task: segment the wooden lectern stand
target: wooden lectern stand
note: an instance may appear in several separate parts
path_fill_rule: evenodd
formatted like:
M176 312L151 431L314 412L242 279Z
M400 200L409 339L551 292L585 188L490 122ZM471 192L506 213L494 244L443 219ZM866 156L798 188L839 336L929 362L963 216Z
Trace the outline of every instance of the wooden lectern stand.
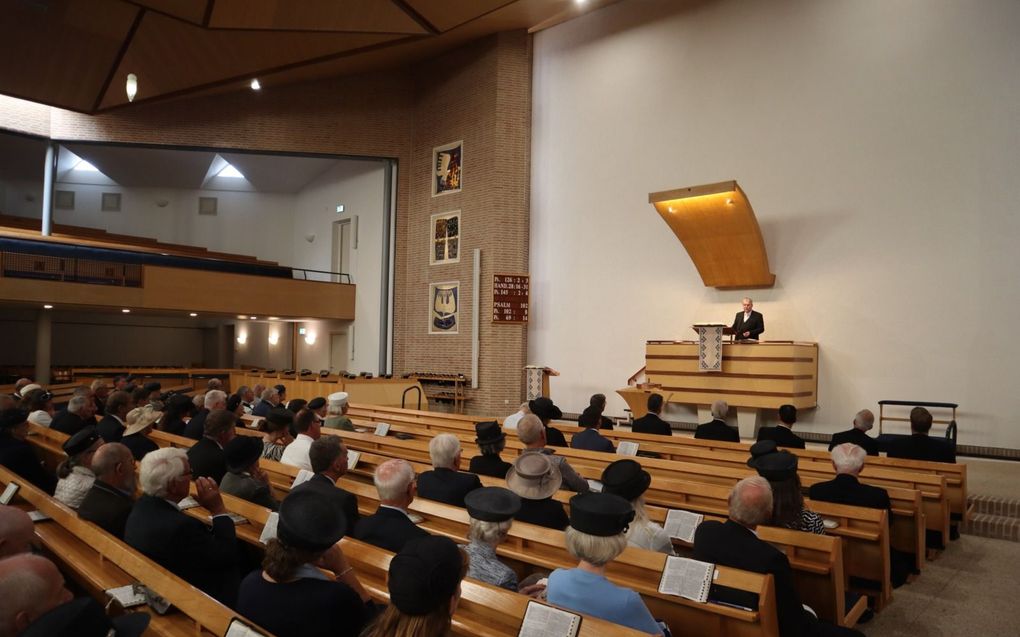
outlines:
M526 400L529 401L541 396L550 397L549 377L560 375L558 371L548 367L530 365L525 367Z

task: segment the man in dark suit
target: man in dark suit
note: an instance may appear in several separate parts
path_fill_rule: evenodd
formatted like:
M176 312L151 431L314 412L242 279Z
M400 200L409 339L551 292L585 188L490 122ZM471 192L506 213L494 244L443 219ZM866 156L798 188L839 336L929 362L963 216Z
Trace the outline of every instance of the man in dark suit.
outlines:
M729 442L740 442L740 438L738 430L728 425L725 420L729 410L728 402L721 400L716 400L711 406L712 421L699 425L695 432L695 438L700 439L713 440Z
M614 428L613 421L603 415L607 405L607 400L605 395L600 393L591 396L589 406L597 410L600 420L599 429L611 430Z
M69 400L66 409L60 411L53 418L49 428L72 436L86 427L96 424L93 414L94 404L89 396L82 395L76 395Z
M632 432L637 433L667 435L672 436L672 429L670 425L660 417L664 402L662 395L657 393L651 393L647 400L647 405L648 413L640 418L634 420L632 424Z
M571 448L578 449L611 453L615 452L615 448L612 442L599 433L599 427L601 420L601 413L597 407L589 406L584 411L579 418L578 423L583 429L580 433L575 433L571 440Z
M475 424L476 436L476 442L482 455L472 457L469 463L469 472L500 478L504 478L512 466L512 464L501 459L500 454L505 448L505 435L497 421L488 421Z
M421 497L460 507L464 507L464 497L473 490L483 487L477 474L460 472L462 453L460 442L454 434L438 434L430 440L429 451L434 470L423 472L418 479L418 493Z
M29 431L28 411L12 408L0 411L0 464L50 494L54 494L58 478L43 467L41 460L27 439Z
M409 540L430 535L418 526L408 517L407 508L415 497L416 485L413 468L406 461L399 459L391 459L380 464L376 469L374 480L380 499L380 504L375 514L360 519L354 527L353 537L392 552L399 552Z
M96 479L77 510L80 518L94 523L118 538L123 538L127 519L133 507L136 484L135 461L129 448L119 443L108 443L103 445L96 451L92 461L92 470L96 475Z
M753 303L752 299L745 297L742 301L743 311L736 314L732 327L735 336L738 340L749 339L758 340L760 336L765 330L763 315L758 312L753 310Z
M795 406L789 404L785 404L779 407L778 413L780 422L776 427L764 427L760 428L757 436L757 441L766 440L772 440L776 442L778 447L784 447L805 449L805 441L792 432L792 428L797 418L797 411Z
M336 481L348 472L348 451L338 435L323 435L312 443L309 452L309 459L315 475L306 482L292 489L291 493L309 489L318 490L336 499L345 514L348 528L352 528L360 518L357 496L336 485Z
M226 393L219 390L214 390L207 392L204 398L204 407L185 425L184 436L196 440L200 440L204 435L204 430L205 422L211 411L226 409Z
M853 426L850 430L833 434L829 447L830 452L836 446L847 443L852 443L864 449L868 455L876 456L880 454L877 441L865 433L873 427L875 416L868 408L858 412L853 421Z
M195 477L209 477L219 484L227 470L225 455L223 450L226 445L236 435L234 414L224 409L220 409L210 413L205 423L205 434L203 438L192 446L187 452L191 469Z
M791 567L786 555L754 534L757 525L766 523L772 515L773 499L768 481L758 475L741 480L732 490L729 499L729 518L726 522L704 521L697 529L694 540L694 559L754 572L774 575L779 634L785 637L804 637L818 635L862 635L858 632L820 622L804 609L795 585ZM757 603L731 591L713 590L713 598L753 608Z
M140 480L144 493L135 504L127 520L124 538L125 542L148 557L226 605L233 607L239 585L238 548L233 521L229 517L215 482L207 478L196 478L197 494L194 498L212 515L211 528L182 512L176 504L189 495L191 468L184 450L176 448L164 448L146 455L141 464Z
M105 415L97 425L97 431L105 442L120 442L126 426L126 415L133 407L131 396L127 391L115 391L108 396L105 407Z
M845 443L836 447L831 453L832 463L837 475L833 480L814 484L809 488L810 499L842 504L872 508L891 510L890 500L886 489L861 483L857 477L863 468L867 455L864 449L851 443Z
M109 392L109 387L105 381L101 379L96 379L91 384L93 407L93 413L97 416L101 417L105 415L105 406Z
M954 444L950 441L929 437L933 419L929 411L922 407L915 407L910 411L911 435L897 438L886 444L887 457L952 463L956 462Z

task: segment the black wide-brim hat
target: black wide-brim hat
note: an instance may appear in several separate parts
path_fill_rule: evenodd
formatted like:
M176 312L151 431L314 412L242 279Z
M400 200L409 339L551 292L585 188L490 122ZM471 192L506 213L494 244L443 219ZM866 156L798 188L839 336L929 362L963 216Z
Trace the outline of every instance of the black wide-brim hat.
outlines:
M617 535L626 531L636 515L629 502L616 494L589 492L575 496L570 499L570 526L576 530L591 535L607 537Z
M497 421L487 421L475 424L476 438L476 444L488 444L497 442L505 439L505 435Z
M787 451L783 450L762 455L749 461L748 465L753 468L763 477L770 481L783 481L796 475L798 464L797 456Z
M342 539L347 531L347 519L337 498L316 489L300 489L289 493L280 505L277 537L284 544L293 548L311 551L325 551Z
M101 439L94 426L89 426L85 427L74 434L63 443L62 448L70 458L90 449L94 443Z
M256 462L261 457L263 450L263 442L261 438L247 435L237 435L224 446L224 459L229 471L237 472L246 469Z
M427 615L449 603L460 582L464 558L460 549L451 539L440 536L430 536L410 540L390 562L387 584L391 603L403 613L418 616Z
M482 487L469 492L465 498L465 506L471 518L482 521L495 522L502 522L512 519L519 511L521 507L521 498L510 490L502 487Z
M751 457L747 462L747 466L753 466L753 462L758 458L764 455L778 451L778 444L773 440L761 440L753 444L750 448Z
M641 496L650 486L651 478L650 473L644 470L638 461L631 459L622 459L613 462L604 469L600 480L603 484L603 492L617 495L628 501L632 501Z
M314 397L307 403L306 408L313 410L317 410L325 407L327 403L326 398L322 397Z
M531 412L543 420L556 420L562 418L562 411L554 404L552 400L546 397L539 397L529 401L528 405Z

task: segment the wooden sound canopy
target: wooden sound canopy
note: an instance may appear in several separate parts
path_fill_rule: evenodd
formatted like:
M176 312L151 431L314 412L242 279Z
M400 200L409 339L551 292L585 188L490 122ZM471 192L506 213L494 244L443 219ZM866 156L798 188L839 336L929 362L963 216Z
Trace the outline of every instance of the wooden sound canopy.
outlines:
M683 188L649 194L649 201L682 243L693 261L705 285L722 289L773 287L776 275L771 274L763 238L752 208L746 195L734 179L724 182Z

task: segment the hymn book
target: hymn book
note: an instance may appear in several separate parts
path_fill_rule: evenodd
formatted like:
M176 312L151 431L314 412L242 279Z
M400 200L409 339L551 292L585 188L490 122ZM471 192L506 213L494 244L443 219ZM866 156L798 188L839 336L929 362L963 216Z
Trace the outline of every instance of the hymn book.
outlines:
M223 637L267 637L267 634L260 631L248 624L235 617L230 623Z
M374 435L381 436L386 436L388 433L390 428L390 424L386 423L379 423L374 431Z
M542 604L532 600L528 604L524 619L517 637L577 637L582 617L577 614Z
M636 456L638 451L639 445L637 442L629 441L620 441L616 451L617 455L630 456Z
M311 479L314 475L314 473L310 471L305 469L301 469L296 477L292 483L291 488L292 490L298 486L306 482Z
M262 532L260 536L259 541L264 545L268 543L268 541L277 537L277 531L279 519L279 512L271 512L266 521Z
M671 538L676 538L693 545L695 531L704 519L704 515L682 510L671 510L668 511L664 526L664 529Z
M0 504L5 505L9 504L20 488L19 484L10 481L0 496Z
M361 453L360 451L348 450L347 469L348 471L352 471L357 465L360 458Z
M715 571L715 565L713 564L687 558L669 556L666 560L658 590L660 593L679 596L703 603L707 601L710 588Z
M37 510L27 512L30 518L33 522L38 522L52 519L49 516L42 512Z
M178 508L182 511L201 506L196 499L192 496L188 496L181 500L178 504Z
M144 591L139 587L133 584L105 590L105 592L108 596L116 601L121 607L125 609L146 604L146 597Z

